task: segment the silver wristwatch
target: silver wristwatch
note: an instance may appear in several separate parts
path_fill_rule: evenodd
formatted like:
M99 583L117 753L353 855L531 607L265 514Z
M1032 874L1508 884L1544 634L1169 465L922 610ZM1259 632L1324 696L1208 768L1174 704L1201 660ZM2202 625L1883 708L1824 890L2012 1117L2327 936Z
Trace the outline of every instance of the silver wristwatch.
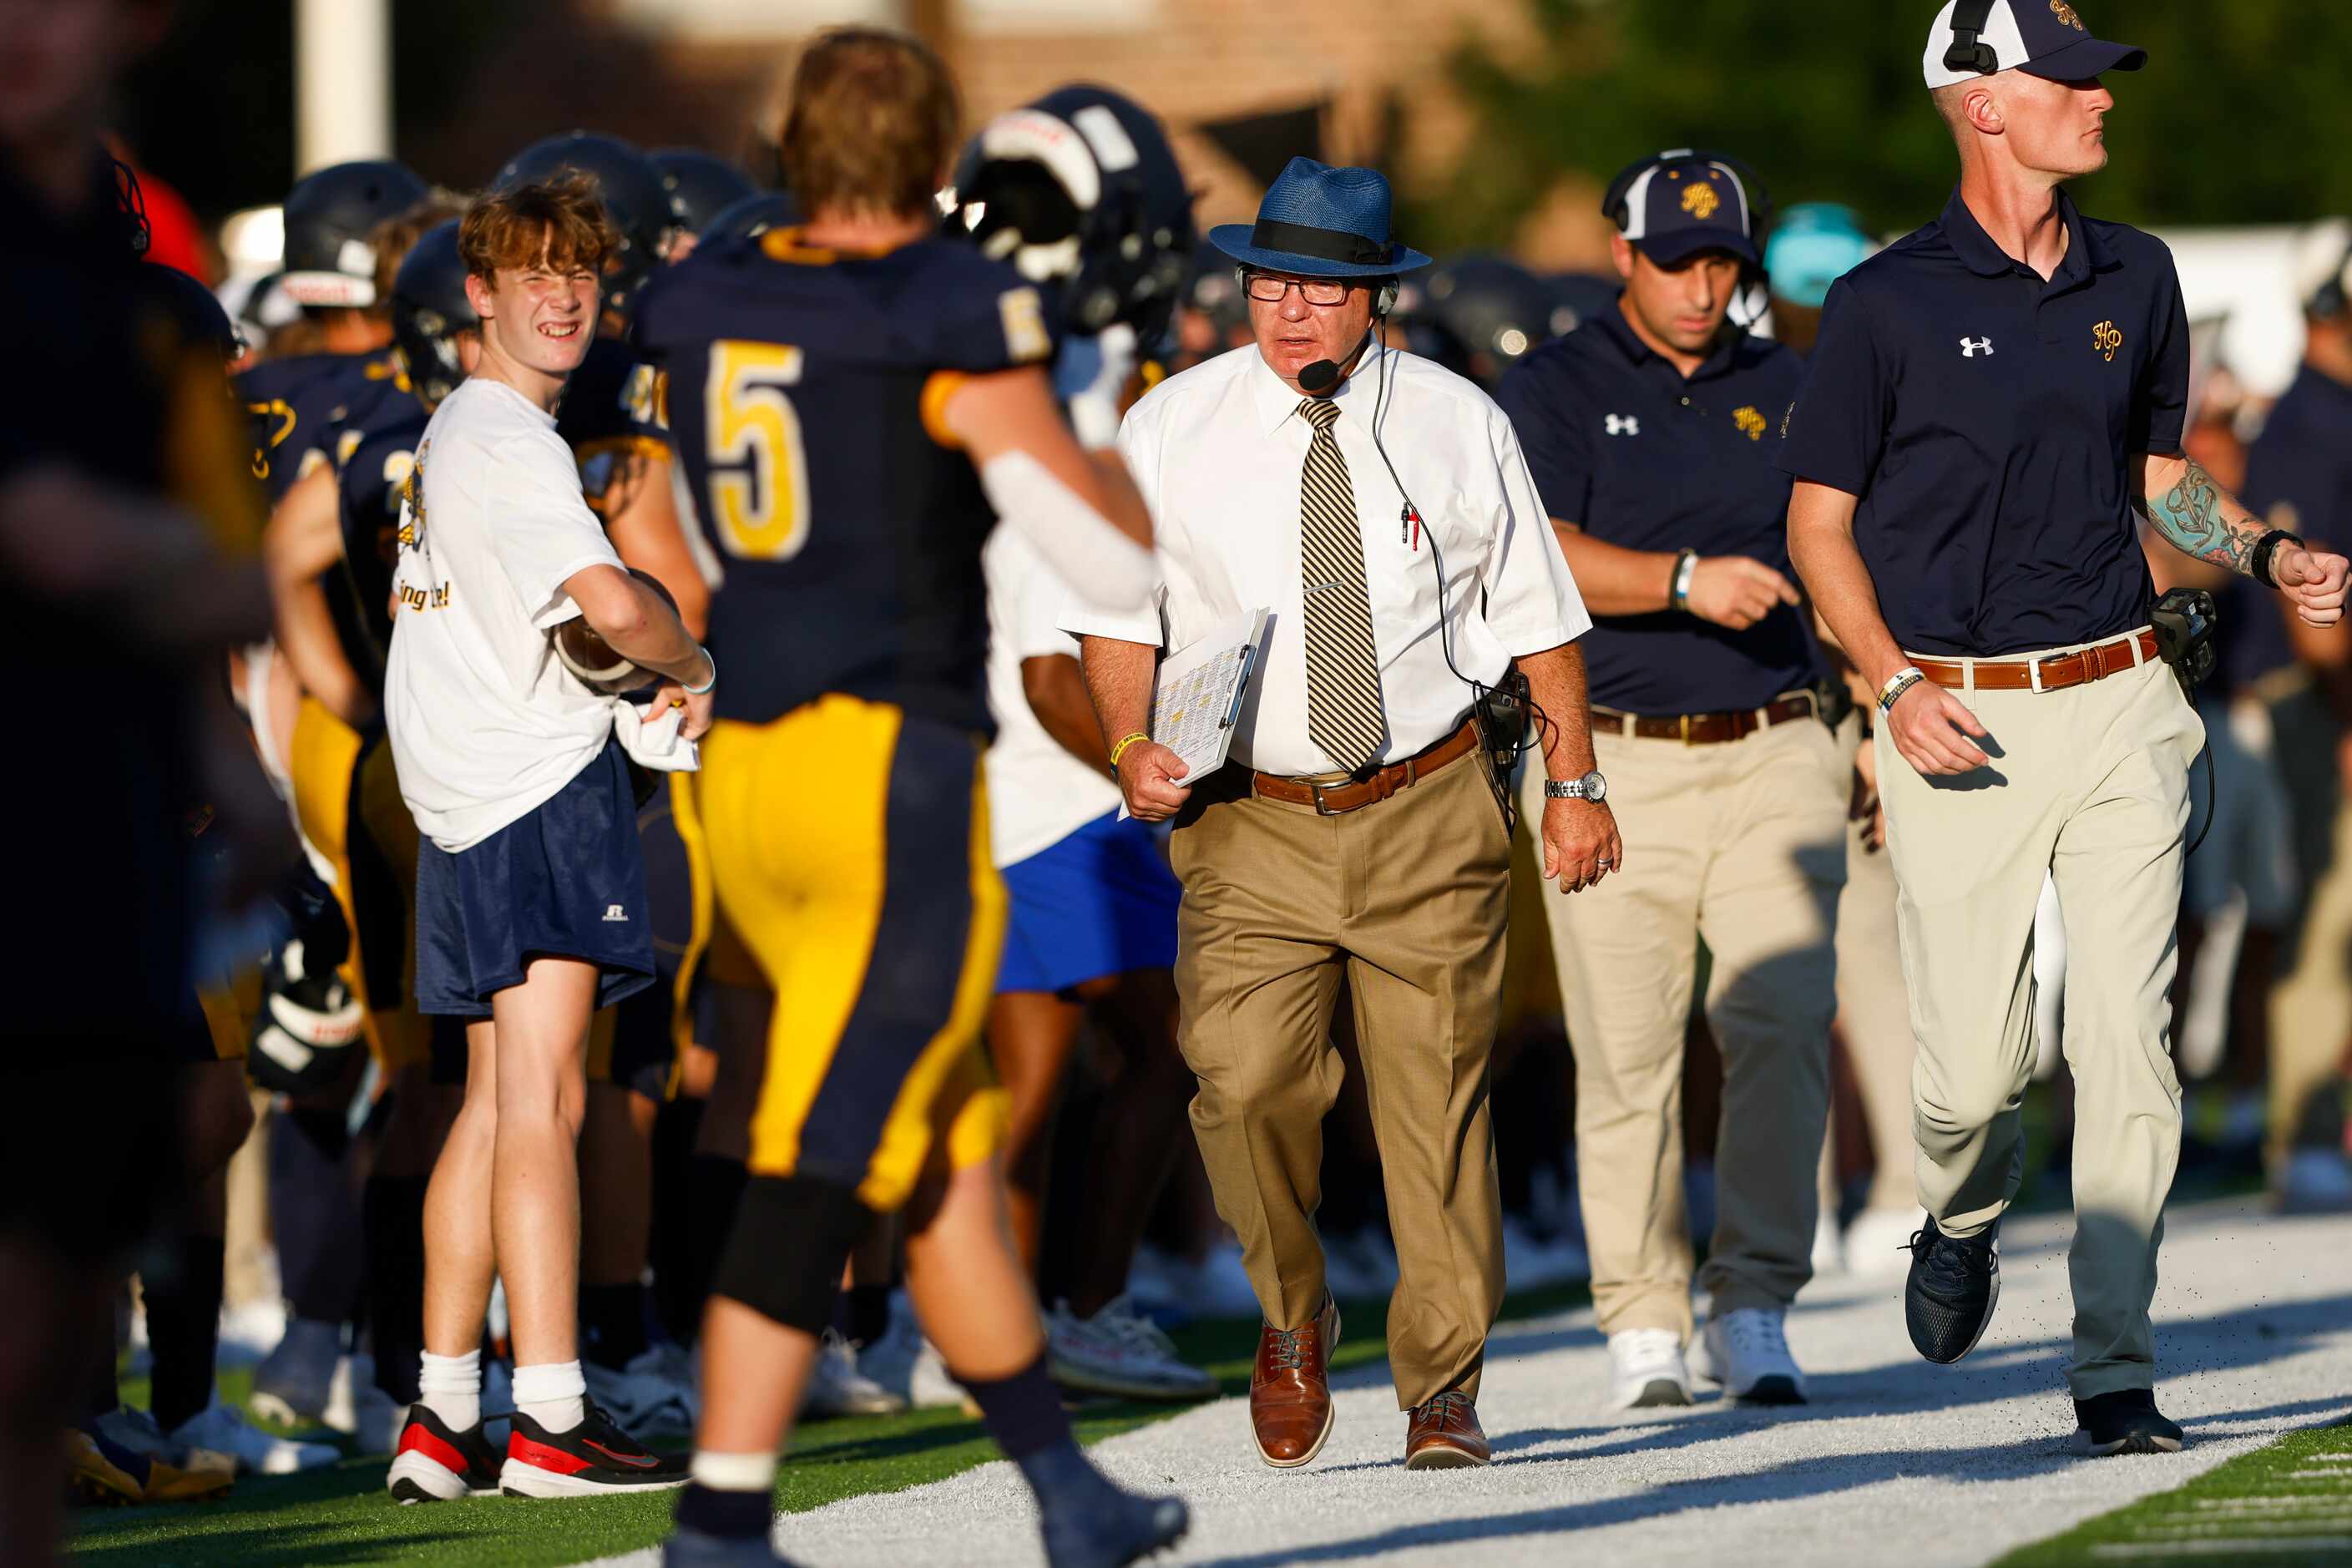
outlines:
M1598 803L1605 801L1607 795L1606 780L1601 773L1593 771L1573 780L1546 779L1543 792L1548 799L1581 799Z

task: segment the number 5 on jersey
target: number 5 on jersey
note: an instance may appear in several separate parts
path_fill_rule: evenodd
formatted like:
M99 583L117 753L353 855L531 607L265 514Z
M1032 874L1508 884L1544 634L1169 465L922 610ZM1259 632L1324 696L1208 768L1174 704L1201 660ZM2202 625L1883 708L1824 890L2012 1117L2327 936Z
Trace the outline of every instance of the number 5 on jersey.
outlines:
M744 340L714 341L705 388L710 489L717 537L730 553L744 560L790 560L804 547L808 535L806 460L799 420L786 389L801 380L803 355L798 347Z

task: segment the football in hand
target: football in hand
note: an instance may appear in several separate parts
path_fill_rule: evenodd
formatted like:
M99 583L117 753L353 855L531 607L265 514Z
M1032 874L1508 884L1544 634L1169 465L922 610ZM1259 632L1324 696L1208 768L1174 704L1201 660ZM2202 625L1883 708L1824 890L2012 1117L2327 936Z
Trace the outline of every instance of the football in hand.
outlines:
M609 695L636 690L661 679L617 652L583 616L576 616L551 629L551 637L557 659L573 675L594 690ZM676 600L657 579L641 570L631 568L631 574L648 586L675 610Z

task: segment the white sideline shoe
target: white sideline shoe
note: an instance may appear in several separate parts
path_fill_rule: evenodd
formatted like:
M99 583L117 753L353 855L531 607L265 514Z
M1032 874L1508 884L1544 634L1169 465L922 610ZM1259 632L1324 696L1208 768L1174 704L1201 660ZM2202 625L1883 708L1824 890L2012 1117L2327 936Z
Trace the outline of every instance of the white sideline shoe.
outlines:
M1689 1405L1692 1402L1690 1378L1679 1333L1665 1329L1631 1329L1612 1333L1607 1338L1611 1364L1611 1383L1608 1407L1615 1410Z
M1785 1310L1741 1309L1710 1316L1701 1334L1697 1370L1706 1380L1721 1384L1732 1399L1757 1405L1799 1405L1807 1402L1803 1376L1788 1348L1784 1332Z

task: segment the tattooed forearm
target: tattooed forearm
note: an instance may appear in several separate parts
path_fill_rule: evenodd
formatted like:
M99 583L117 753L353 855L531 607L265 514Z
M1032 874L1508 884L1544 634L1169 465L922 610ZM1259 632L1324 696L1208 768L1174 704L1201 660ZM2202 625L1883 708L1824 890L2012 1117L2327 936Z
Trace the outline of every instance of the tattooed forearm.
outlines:
M2266 524L2226 493L2201 465L2189 459L2177 481L2162 491L2134 500L2136 508L2173 545L2186 554L2244 575L2250 573L2252 549L2269 530Z

